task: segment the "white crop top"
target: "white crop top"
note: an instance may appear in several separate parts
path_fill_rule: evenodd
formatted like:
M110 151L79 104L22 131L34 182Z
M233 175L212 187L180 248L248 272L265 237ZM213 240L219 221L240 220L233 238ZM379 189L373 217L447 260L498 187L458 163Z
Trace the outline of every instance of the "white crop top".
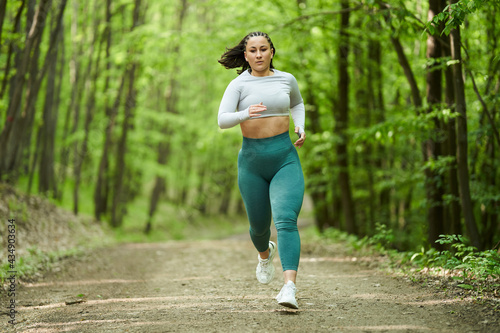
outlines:
M275 116L288 116L291 108L291 113L295 126L299 126L299 135L304 131L305 110L302 98L295 77L289 73L273 69L275 75L260 77L252 76L249 71L245 71L236 78L230 82L223 96L220 106L218 116L218 121L219 127L223 129L232 127L242 122L250 119L249 114L249 106L261 103L267 107L267 110L260 112L261 116L257 117L252 117L252 119Z

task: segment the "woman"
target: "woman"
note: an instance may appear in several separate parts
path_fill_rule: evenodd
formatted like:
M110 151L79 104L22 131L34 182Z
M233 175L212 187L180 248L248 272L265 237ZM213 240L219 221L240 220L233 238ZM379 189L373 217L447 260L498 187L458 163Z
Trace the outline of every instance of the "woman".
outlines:
M303 145L306 136L304 131L305 109L295 78L291 74L274 69L272 61L276 51L269 36L262 32L252 32L243 38L238 45L225 51L219 62L228 69L241 67L236 78L228 85L221 102L218 117L218 125L223 129L232 127L239 124L243 135L243 143L238 158L238 184L246 209L250 226L250 236L255 247L259 253L256 274L258 281L265 284L270 283L274 277L275 269L272 262L278 248L282 265L285 284L276 298L280 305L297 309L298 305L295 296L297 290L295 286L300 254L300 241L297 225L297 218L302 205L304 190L304 179L298 155L289 136L289 113L291 113L295 126L295 131L299 137L294 144L298 149ZM277 230L278 247L270 239L271 216Z

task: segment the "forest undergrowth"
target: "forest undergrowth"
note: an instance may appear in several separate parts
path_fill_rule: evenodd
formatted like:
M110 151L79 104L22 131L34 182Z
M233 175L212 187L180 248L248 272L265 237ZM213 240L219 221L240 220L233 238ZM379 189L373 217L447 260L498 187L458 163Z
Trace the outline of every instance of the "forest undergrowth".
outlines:
M440 251L434 248L422 248L418 251L402 251L394 249L394 234L382 224L377 224L377 232L374 236L360 238L332 228L326 229L321 235L315 228L308 231L305 238L327 244L341 242L345 243L355 257L370 257L370 260L364 261L377 266L382 270L408 280L414 283L455 298L462 299L469 298L475 301L491 305L496 311L500 311L500 252L497 245L494 249L480 251L469 244L469 240L461 235L441 235L436 242L443 245L447 249Z

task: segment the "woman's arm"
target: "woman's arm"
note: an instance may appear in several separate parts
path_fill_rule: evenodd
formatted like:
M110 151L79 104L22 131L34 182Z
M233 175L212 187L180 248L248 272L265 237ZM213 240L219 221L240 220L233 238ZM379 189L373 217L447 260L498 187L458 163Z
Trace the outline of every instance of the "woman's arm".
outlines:
M244 110L240 111L236 111L239 101L240 93L233 80L227 87L220 104L218 115L218 124L221 129L225 129L233 127L246 120L250 119L249 112L248 108Z
M299 127L298 133L300 137L303 132L304 134L305 116L305 107L300 92L297 81L294 76L290 74L290 88L291 86L290 94L290 98L291 114L295 127Z
M300 137L303 132L304 134L305 114L305 107L303 102L300 103L291 108L291 113L292 117L295 127L299 127L298 134Z

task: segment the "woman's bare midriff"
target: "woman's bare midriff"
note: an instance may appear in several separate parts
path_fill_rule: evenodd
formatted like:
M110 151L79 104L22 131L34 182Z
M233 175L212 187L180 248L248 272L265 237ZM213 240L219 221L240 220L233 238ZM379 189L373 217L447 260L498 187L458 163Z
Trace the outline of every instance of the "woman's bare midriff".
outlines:
M257 139L271 137L288 131L290 124L289 116L272 116L274 117L269 117L250 119L240 123L241 130L244 137Z

